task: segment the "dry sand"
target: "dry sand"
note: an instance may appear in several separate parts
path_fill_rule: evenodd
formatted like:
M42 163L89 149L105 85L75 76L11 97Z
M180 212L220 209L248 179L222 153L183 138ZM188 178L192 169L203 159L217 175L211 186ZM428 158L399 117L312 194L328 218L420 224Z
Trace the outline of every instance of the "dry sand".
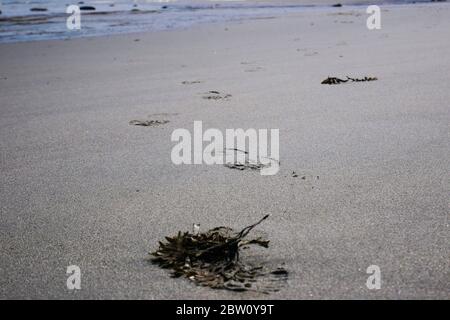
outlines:
M206 298L450 298L449 222L450 114L450 6L446 4L382 7L382 30L367 30L365 8L317 10L279 18L200 26L185 30L60 41L47 41L0 45L1 229L0 298L143 298L147 299ZM258 228L272 240L270 249L253 251L257 258L275 265L283 262L290 273L287 286L276 294L235 293L198 287L183 279L170 279L167 272L145 262L146 255L164 236L191 229L192 222L201 223L202 230L223 224L237 228L252 223L269 212L273 216ZM173 165L170 159L172 130L180 127L192 130L193 120L202 120L205 128L280 128L281 170L277 175L264 177L253 171L236 171L217 165ZM380 81L327 86L319 83L328 76L377 76ZM82 289L74 292L66 289L66 266L74 264L82 268ZM366 289L366 267L375 264L381 267L382 287L379 291ZM130 126L130 119L159 119L171 122L155 127ZM201 99L203 92L215 90L233 95L227 102ZM181 84L198 80L202 83Z

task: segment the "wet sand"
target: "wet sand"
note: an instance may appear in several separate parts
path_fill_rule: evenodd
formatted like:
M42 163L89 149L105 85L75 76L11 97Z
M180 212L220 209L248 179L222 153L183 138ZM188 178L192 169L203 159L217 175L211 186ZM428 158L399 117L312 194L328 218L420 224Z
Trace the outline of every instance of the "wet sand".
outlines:
M0 138L1 161L0 223L1 229L0 298L125 298L158 299L273 298L277 299L342 298L449 298L449 243L450 93L449 89L450 59L450 6L446 4L382 7L382 30L367 30L365 9L339 8L272 19L258 19L244 22L198 26L187 30L58 41L46 41L0 45ZM157 249L157 241L200 222L202 230L224 224L239 229L270 213L271 217L257 228L272 240L269 249L250 250L247 255L274 265L283 263L290 276L286 287L276 294L237 293L197 287L186 280L169 278L168 272L145 262L147 252ZM172 131L178 128L192 129L194 120L203 120L203 128L280 128L280 172L274 176L262 176L254 170L234 170L218 165L173 165L170 158ZM66 287L66 267L78 264L82 273L81 291L70 291ZM381 268L382 289L368 291L366 268L374 264ZM379 81L333 85L320 84L326 77L377 77ZM209 90L232 95L226 99L202 99ZM159 120L155 126L130 126L131 120Z

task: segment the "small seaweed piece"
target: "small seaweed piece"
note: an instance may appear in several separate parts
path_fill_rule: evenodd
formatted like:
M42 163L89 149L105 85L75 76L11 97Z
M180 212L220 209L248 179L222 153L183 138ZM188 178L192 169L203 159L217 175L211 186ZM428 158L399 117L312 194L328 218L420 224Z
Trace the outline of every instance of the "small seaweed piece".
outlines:
M225 163L224 166L229 168L231 169L244 170L248 169L253 170L261 170L264 166L264 165L258 162L257 163L253 163L248 161L246 161L242 163Z
M351 78L347 76L347 78L353 82L360 82L371 81L375 81L379 79L376 77L369 77L365 76L364 78Z
M376 77L369 77L365 76L364 78L352 78L347 76L347 78L346 80L334 77L329 77L321 82L321 84L327 84L331 85L334 84L338 84L345 83L349 81L354 82L358 82L375 81L379 79Z
M348 80L339 79L341 78L332 77L328 77L328 78L322 81L321 84L329 84L329 85L333 84L337 84L344 83L350 80L346 79Z

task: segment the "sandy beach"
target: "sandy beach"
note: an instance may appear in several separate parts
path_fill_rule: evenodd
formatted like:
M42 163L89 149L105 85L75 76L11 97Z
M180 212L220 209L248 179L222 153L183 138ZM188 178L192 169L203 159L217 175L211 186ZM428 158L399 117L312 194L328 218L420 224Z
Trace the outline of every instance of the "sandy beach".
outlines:
M89 38L0 44L0 148L1 152L0 217L0 299L326 299L450 299L450 225L449 216L450 174L450 4L426 4L382 6L382 29L371 31L366 26L366 6L312 10L278 17L192 26L187 29ZM272 216L257 228L271 240L269 249L254 249L245 254L271 265L283 265L289 273L287 284L277 293L232 292L199 287L184 279L171 279L168 272L146 261L149 252L157 249L158 241L200 222L202 230L223 225L238 229L254 222L266 214ZM177 127L192 130L195 119L203 121L204 128L278 128L280 132L280 171L275 176L261 176L258 172L233 170L220 165L174 165L171 160L171 134ZM66 267L78 264L82 273L81 290L68 291ZM320 84L326 77L377 77L379 81L328 85ZM381 290L367 289L367 266L379 265L382 278ZM128 122L135 120L169 120L155 127L132 126ZM209 90L231 95L226 99L202 99Z

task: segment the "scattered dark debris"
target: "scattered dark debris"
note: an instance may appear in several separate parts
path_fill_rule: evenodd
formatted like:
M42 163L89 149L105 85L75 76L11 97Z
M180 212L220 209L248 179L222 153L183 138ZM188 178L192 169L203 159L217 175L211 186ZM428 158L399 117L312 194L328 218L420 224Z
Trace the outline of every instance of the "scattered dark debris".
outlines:
M139 39L134 39L134 42L139 42L141 40Z
M168 123L170 121L168 120L132 120L128 123L131 125L142 126L156 126Z
M308 177L308 180L319 180L319 176L305 175L301 175L300 178L303 180L307 180ZM292 173L292 177L299 177L299 175L294 171Z
M203 96L203 99L212 100L227 100L233 96L230 94L222 94L218 91L212 90L208 92Z
M338 4L333 4L332 7L342 7L342 4L340 3L336 3Z
M379 79L375 77L367 77L367 76L363 78L351 78L347 76L347 79L342 79L334 77L329 77L321 82L321 84L330 84L328 85L344 83L351 81L349 82L358 82L375 81Z
M248 240L244 239L252 229L270 216L266 215L256 223L247 227L236 233L230 227L218 227L203 233L199 233L199 225L194 225L194 233L180 232L174 237L166 237L166 242L159 242L159 247L152 255L151 262L171 271L171 277L186 277L198 285L218 289L226 289L234 291L255 291L265 293L278 291L287 279L288 273L283 267L270 271L260 265L247 264L239 260L239 250L252 244L267 248L270 242L260 237Z

